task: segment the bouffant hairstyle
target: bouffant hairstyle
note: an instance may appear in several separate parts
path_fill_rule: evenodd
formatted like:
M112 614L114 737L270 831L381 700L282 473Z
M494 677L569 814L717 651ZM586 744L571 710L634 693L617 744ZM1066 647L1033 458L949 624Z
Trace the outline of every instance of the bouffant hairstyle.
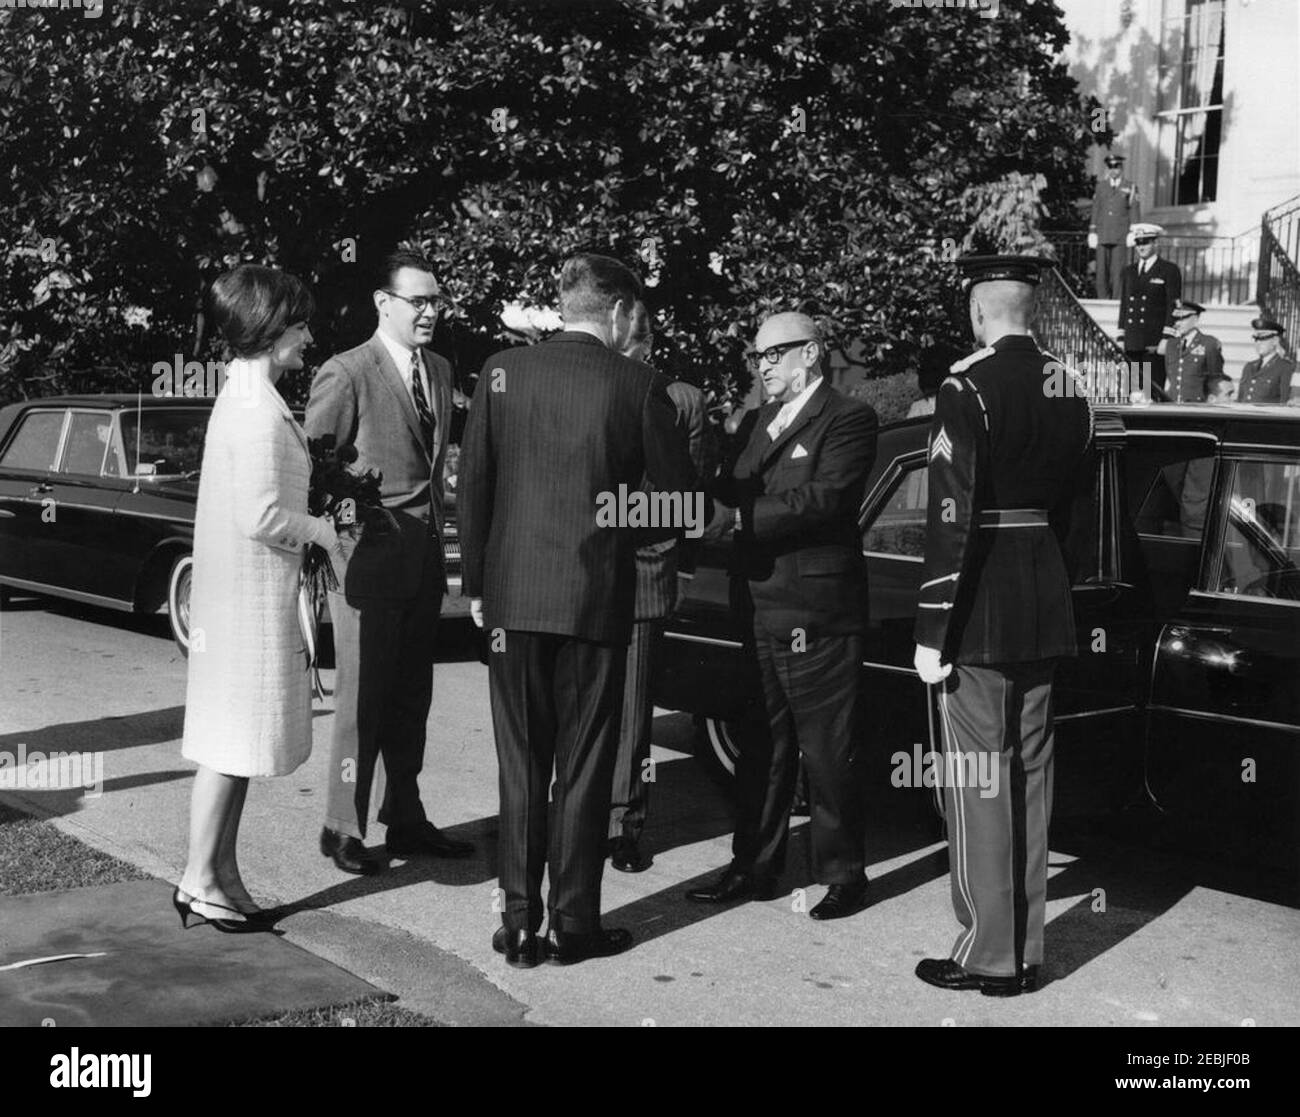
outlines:
M289 326L309 320L314 311L314 299L305 284L294 275L272 268L255 265L242 265L218 277L212 286L209 300L215 322L234 358L248 358L267 351Z
M620 299L630 309L643 295L642 284L633 272L617 260L600 254L584 253L569 258L563 263L559 283L560 312L566 323L599 320L609 313Z

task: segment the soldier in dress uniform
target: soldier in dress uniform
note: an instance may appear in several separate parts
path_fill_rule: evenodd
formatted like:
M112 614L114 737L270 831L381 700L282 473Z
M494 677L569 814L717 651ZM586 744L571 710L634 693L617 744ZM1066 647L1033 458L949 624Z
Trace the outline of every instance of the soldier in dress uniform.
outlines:
M1244 366L1237 394L1238 401L1262 404L1290 402L1292 381L1296 368L1295 360L1287 358L1282 348L1283 327L1277 321L1261 316L1252 320L1252 333L1258 357Z
M1061 367L1029 337L1035 290L1045 260L1023 256L985 256L957 261L966 279L973 332L983 348L958 363L940 389L929 442L926 555L915 634L917 671L925 683L938 686L952 899L961 930L949 959L925 959L916 966L916 975L931 985L1006 997L1035 989L1042 960L1053 749L1052 688L1054 661L1077 651L1070 578L1062 550L1076 486L1090 475L1085 458L1092 434L1092 412L1081 392L1061 391Z
M1122 272L1127 261L1129 226L1140 218L1140 204L1134 184L1122 178L1123 156L1111 153L1104 160L1107 171L1106 177L1098 180L1093 201L1088 239L1089 247L1095 249L1096 274L1095 279L1097 297L1105 299L1119 298Z
M1174 336L1166 362L1168 377L1166 391L1171 402L1201 402L1209 398L1209 384L1223 377L1223 357L1219 339L1199 331L1199 317L1204 311L1203 305L1187 300L1180 300L1174 310Z
M1126 358L1132 364L1150 363L1152 382L1163 390L1166 382L1165 357L1169 340L1173 335L1173 310L1181 295L1182 274L1175 264L1158 256L1155 242L1164 229L1152 223L1137 223L1131 229L1138 260L1126 266L1121 279L1119 318Z

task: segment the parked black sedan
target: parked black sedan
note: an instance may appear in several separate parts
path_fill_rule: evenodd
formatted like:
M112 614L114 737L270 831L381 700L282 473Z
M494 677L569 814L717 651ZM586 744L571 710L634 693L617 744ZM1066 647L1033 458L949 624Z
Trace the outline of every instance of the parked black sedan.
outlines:
M1076 555L1074 594L1080 656L1062 663L1057 675L1058 789L1072 790L1066 772L1087 773L1116 807L1149 797L1163 809L1219 820L1220 827L1256 836L1266 858L1290 863L1300 844L1300 411L1282 407L1158 404L1098 408L1096 467L1087 514L1093 526L1085 553ZM912 636L926 532L926 419L883 428L860 519L871 612L862 680L871 714L869 768L879 785L888 786L906 757L937 746L929 697L912 667ZM723 773L732 771L742 735L759 702L757 677L742 650L740 615L732 606L727 569L731 543L704 545L669 626L656 681L656 704L697 715L701 752Z
M213 402L211 398L87 395L23 401L0 409L0 599L10 587L128 611L152 613L166 607L175 641L188 653L190 580L194 515L205 434ZM459 580L459 558L453 496L449 492L445 539L449 579Z

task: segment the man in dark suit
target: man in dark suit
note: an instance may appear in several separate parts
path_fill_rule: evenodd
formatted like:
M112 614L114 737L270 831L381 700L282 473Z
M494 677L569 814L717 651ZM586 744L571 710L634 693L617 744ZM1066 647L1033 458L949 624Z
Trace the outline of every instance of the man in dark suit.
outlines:
M1169 341L1173 334L1173 310L1181 296L1182 273L1175 264L1158 256L1155 242L1162 231L1160 226L1148 223L1137 223L1132 230L1138 260L1124 268L1121 280L1119 318L1126 358L1133 365L1150 364L1153 385L1164 390L1166 382L1165 356Z
M320 848L343 871L362 875L381 871L383 863L363 847L377 759L382 755L384 792L378 820L387 827L386 844L390 855L466 856L474 850L471 844L449 838L428 821L416 785L423 761L432 688L435 631L446 586L443 559L443 464L451 406L451 370L447 361L427 348L443 300L430 263L417 252L399 249L382 262L373 296L379 319L377 332L365 343L325 362L313 382L304 423L310 438L332 435L337 446L353 445L359 454L353 469L382 472L382 498L400 530L388 538L363 534L358 543L343 539L347 562L338 592L329 595L336 654L335 709L325 822Z
M1209 385L1222 378L1224 366L1221 346L1218 339L1199 330L1199 319L1204 310L1203 305L1187 300L1179 300L1174 310L1174 334L1166 363L1168 378L1166 392L1171 402L1201 402L1209 398Z
M1095 287L1097 297L1102 299L1119 298L1122 272L1128 257L1128 237L1131 224L1140 218L1140 205L1134 184L1122 178L1123 156L1112 153L1105 158L1106 176L1098 181L1094 195L1088 241L1096 253Z
M491 701L500 775L499 877L504 896L503 922L492 943L512 966L531 967L544 957L559 965L617 953L631 945L630 932L600 926L600 895L626 653L633 617L635 573L631 532L601 523L610 494L636 491L645 477L683 509L696 480L662 376L624 355L642 285L624 265L601 255L579 255L564 263L558 295L566 328L535 346L506 350L485 362L471 408L462 452L459 501L464 591L487 638ZM544 945L537 938L543 915L540 883L549 863L548 929ZM548 813L547 795L554 775L554 798Z
M859 682L866 615L866 585L857 517L875 450L877 419L870 406L835 392L823 375L824 346L817 325L805 314L781 313L764 320L754 342L767 399L730 476L719 480L717 499L735 508L735 528L753 610L752 637L763 689L766 719L743 743L737 763L738 817L731 864L716 882L686 893L689 900L706 904L772 897L783 863L800 752L809 778L813 876L829 890L809 914L817 920L848 917L866 906L865 823L861 765L862 726Z
M639 846L648 811L650 785L655 781L651 758L653 711L651 684L666 621L676 605L680 533L671 529L647 530L636 550L636 587L633 626L627 656L618 749L614 772L609 829L611 866L620 872L643 872L651 863ZM701 472L705 416L703 394L695 386L676 380L666 387L677 409L679 435L686 440L694 470ZM635 332L624 355L649 364L654 339L648 312L641 302L634 313Z
M958 262L967 282L973 333L984 348L956 364L940 390L930 435L925 560L915 632L915 666L923 683L938 686L952 902L962 928L949 959L924 959L915 969L920 980L944 988L1008 997L1036 988L1043 951L1053 747L1052 680L1055 660L1077 651L1070 578L1062 547L1072 520L1072 501L1078 485L1092 475L1084 457L1092 436L1091 410L1081 393L1048 389L1062 382L1060 367L1029 336L1035 290L1044 261L1032 256L968 257Z
M1295 362L1287 357L1282 348L1283 326L1276 321L1262 316L1252 320L1252 335L1258 356L1244 366L1237 394L1238 401L1259 404L1291 402Z

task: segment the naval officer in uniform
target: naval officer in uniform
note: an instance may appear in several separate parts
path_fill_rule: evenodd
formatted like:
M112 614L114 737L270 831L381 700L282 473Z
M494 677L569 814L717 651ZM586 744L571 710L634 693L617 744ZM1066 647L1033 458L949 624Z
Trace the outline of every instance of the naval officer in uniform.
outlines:
M1070 578L1062 549L1076 486L1090 475L1085 456L1092 437L1091 408L1050 356L1040 351L1028 332L1043 260L1035 257L986 255L957 261L966 280L973 333L983 348L956 364L940 389L929 441L929 492L924 570L915 633L915 665L923 682L938 687L952 900L961 929L948 959L924 959L916 968L917 977L938 987L1008 997L1035 988L1042 959L1053 751L1052 688L1054 661L1077 651Z
M1152 384L1164 390L1166 382L1165 357L1169 341L1174 335L1173 310L1181 296L1182 275L1177 265L1158 256L1157 238L1164 231L1159 225L1139 222L1131 228L1138 260L1124 268L1121 278L1119 318L1126 358L1132 365L1150 364Z
M1283 328L1280 323L1265 317L1258 317L1252 320L1252 334L1258 356L1244 366L1237 396L1238 401L1260 404L1289 402L1296 365L1294 361L1286 357L1282 347Z
M1209 398L1211 384L1223 378L1224 364L1220 340L1199 330L1199 319L1204 310L1203 305L1187 300L1180 300L1173 311L1175 336L1171 341L1167 361L1168 379L1166 389L1170 402L1201 402Z

